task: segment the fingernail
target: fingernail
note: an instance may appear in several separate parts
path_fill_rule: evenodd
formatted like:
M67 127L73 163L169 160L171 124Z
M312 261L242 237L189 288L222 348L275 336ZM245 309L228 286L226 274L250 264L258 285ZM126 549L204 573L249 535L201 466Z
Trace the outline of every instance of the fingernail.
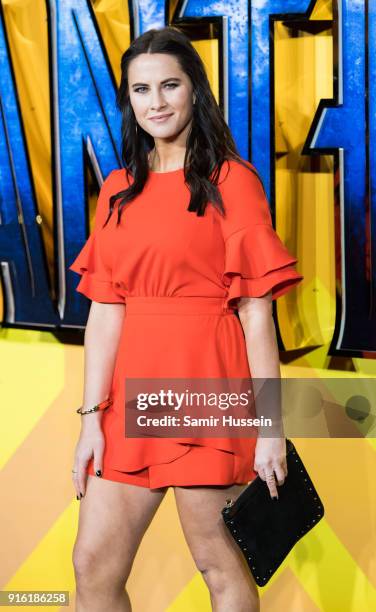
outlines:
M102 474L101 470L97 470L96 473L96 474L99 478Z
M80 499L79 496L76 495L76 499L79 500Z
M80 496L82 499L83 495L80 491Z
M271 498L274 500L278 500L278 497L274 496L276 497Z

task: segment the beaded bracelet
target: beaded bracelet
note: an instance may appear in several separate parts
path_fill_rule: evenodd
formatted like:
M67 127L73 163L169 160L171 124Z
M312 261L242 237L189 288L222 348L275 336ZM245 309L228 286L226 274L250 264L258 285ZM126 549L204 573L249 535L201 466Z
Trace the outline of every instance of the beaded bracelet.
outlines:
M82 415L95 412L98 411L103 411L107 409L113 402L113 400L109 398L90 408L86 411L82 411L83 406L82 406L76 410L76 412Z

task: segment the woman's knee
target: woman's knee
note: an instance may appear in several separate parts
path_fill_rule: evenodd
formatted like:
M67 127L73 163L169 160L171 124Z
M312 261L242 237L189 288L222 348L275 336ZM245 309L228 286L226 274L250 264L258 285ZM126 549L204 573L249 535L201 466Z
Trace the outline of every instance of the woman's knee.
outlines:
M226 584L229 571L228 566L226 569L223 559L218 558L218 555L211 551L209 546L205 546L203 541L201 546L196 546L191 551L196 567L201 574L207 586L212 594L218 594L226 588Z
M200 572L211 594L214 599L220 599L222 595L235 589L239 594L242 592L256 592L257 588L249 570L241 558L234 559L231 555L208 554L208 549L203 549L202 554L196 552L195 557L195 563L197 568Z
M94 549L89 546L76 543L73 550L72 560L78 589L101 589L103 585L112 586L114 589L119 588L124 588L130 572L132 561L124 556L120 562L114 564L114 559L109 559L104 551Z
M227 578L226 574L220 566L212 565L208 565L205 567L201 566L200 572L212 596L219 597L226 589L228 587L227 582Z
M210 593L211 601L214 609L236 610L240 612L260 612L260 600L256 584L250 574L246 577L240 572L231 571L231 568L216 564L214 564L202 570L201 573Z

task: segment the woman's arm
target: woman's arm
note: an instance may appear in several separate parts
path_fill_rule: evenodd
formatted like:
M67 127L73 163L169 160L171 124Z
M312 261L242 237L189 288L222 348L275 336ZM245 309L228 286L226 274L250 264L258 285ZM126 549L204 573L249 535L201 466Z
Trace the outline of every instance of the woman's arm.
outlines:
M93 301L91 305L85 331L84 344L84 379L83 410L90 408L107 398L110 392L115 363L126 307L124 303L101 303ZM81 416L81 434L75 451L74 469L77 473L73 474L77 495L85 493L86 485L86 467L90 458L94 455L94 471L102 470L102 458L104 447L103 434L101 428L102 410Z
M85 410L104 400L108 396L111 386L116 357L126 306L120 303L100 303L93 301L91 305L85 331L84 354L85 363L84 370L84 392L83 405ZM101 411L87 415L81 416L83 424L92 423L101 419Z
M259 297L242 297L238 303L239 318L244 331L249 365L252 378L257 379L280 379L280 367L278 346L274 322L272 314L272 295L270 290L266 295ZM279 484L283 484L287 472L286 457L286 441L280 432L281 437L258 437L256 447L254 468L263 480L274 470ZM267 484L272 497L279 496L274 480ZM276 420L277 426L281 413L281 405L271 410ZM262 406L257 406L257 397L256 399L257 412L263 413ZM273 391L275 387L268 387ZM277 430L282 432L282 428Z

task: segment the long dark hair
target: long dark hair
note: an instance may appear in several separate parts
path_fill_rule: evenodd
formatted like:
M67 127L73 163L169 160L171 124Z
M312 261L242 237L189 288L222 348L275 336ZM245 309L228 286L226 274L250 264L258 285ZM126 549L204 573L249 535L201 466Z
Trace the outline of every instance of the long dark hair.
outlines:
M117 108L122 112L122 158L129 187L115 194L110 197L110 211L106 223L111 215L116 201L121 198L118 208L118 224L124 206L142 192L148 177L149 170L148 155L154 144L154 138L138 125L129 99L128 67L131 61L143 53L164 53L173 55L177 60L181 68L191 80L196 101L194 106L191 127L188 137L184 162L184 177L191 193L190 203L187 210L203 216L208 202L212 202L219 210L221 214L225 214L221 193L217 186L221 168L226 159L235 159L245 165L239 154L234 140L211 90L203 62L188 38L183 32L174 26L168 26L160 29L151 29L134 40L122 56L121 63L121 80L116 100ZM134 180L130 185L129 172ZM246 166L256 174L260 178L256 171Z

